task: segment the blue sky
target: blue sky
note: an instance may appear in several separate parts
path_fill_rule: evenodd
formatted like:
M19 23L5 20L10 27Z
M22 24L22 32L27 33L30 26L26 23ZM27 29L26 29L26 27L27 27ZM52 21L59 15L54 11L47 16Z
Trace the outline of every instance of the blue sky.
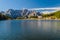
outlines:
M28 9L31 8L39 8L52 7L60 7L60 0L0 0L0 11L4 10L2 11L9 9L17 9L28 8Z

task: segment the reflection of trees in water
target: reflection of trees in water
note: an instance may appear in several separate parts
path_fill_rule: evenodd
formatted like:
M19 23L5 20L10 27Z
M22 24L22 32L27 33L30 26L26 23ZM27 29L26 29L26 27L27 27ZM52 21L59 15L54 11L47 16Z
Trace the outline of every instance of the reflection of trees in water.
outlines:
M8 35L8 38L14 39L18 39L22 38L23 40L23 38L28 39L32 38L33 39L35 38L38 39L36 38L40 39L40 37L43 38L52 37L50 38L57 36L57 37L60 36L60 21L56 21L52 20L48 21L50 20L11 20L13 21L9 20L11 21L4 21L4 23L2 22L0 22L0 26L1 26L0 31L1 33L1 31L7 33L6 34L7 35ZM7 36L4 36L4 38L5 37ZM2 34L4 35L6 35L4 34ZM7 23L9 24L6 24ZM1 24L2 24L3 25L1 25ZM3 26L3 27L2 28L2 26ZM4 31L2 31L2 30L3 30Z

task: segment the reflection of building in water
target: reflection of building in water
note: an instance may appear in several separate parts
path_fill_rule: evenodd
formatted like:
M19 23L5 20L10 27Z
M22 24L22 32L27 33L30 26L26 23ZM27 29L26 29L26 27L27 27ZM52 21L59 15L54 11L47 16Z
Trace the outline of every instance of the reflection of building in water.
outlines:
M44 32L55 33L57 32L57 22L51 21L44 21L42 22L43 26L43 30Z
M38 19L37 24L38 29L42 29L42 22L43 21L39 20Z

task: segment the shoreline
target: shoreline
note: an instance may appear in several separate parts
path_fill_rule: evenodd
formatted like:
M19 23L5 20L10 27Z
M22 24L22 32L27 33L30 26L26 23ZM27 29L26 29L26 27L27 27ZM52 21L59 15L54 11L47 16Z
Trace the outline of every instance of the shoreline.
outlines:
M60 19L13 19L16 20L60 20Z
M41 19L34 18L30 19L7 19L10 20L60 20L60 19ZM6 21L4 20L0 20L1 21Z

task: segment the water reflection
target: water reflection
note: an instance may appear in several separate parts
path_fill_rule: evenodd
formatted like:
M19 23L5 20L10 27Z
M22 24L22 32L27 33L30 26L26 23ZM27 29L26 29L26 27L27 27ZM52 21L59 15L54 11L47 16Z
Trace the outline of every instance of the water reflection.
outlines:
M54 39L52 40L56 40L60 39L60 21L54 20L56 21L52 20L46 20L48 21L44 20L10 20L6 21L0 21L0 40L41 40L39 39L43 40L47 39L46 40L50 39L51 40Z

